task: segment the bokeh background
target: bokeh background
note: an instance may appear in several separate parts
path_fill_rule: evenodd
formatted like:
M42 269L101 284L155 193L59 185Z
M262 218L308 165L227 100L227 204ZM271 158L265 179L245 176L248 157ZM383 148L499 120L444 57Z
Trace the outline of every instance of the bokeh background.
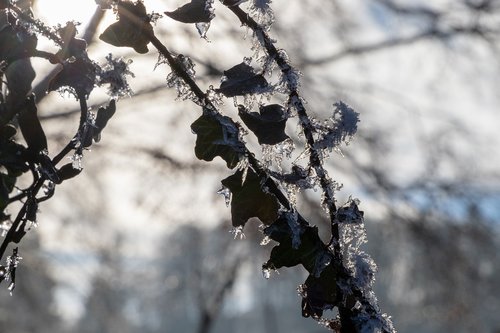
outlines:
M344 187L336 196L340 204L351 195L361 200L369 241L365 248L374 258L379 268L375 288L382 310L390 314L399 332L500 332L500 134L500 1L494 0L276 0L271 4L276 17L270 33L303 75L301 89L311 115L321 120L331 115L333 103L341 99L360 113L361 121L357 136L341 154L332 154L327 166L331 176ZM266 281L260 272L272 245L260 246L261 235L257 222L248 224L244 240L234 240L230 232L230 212L221 196L216 194L221 180L231 174L220 159L208 164L195 159L191 125L201 111L189 101L176 100L176 93L165 86L169 70L164 64L155 68L159 55L153 50L143 56L105 45L96 38L114 18L114 14L97 11L94 1L35 0L34 14L50 26L78 20L80 36L90 37L89 56L100 63L108 53L133 59L130 69L137 77L129 81L134 94L119 101L117 112L102 135L102 141L85 154L82 175L59 186L53 199L41 205L38 226L23 239L16 291L11 297L5 285L0 292L0 332L33 332L236 332L241 333L324 332L314 321L300 317L300 299L296 290L306 274L298 269L281 270ZM164 17L155 24L156 33L172 51L190 56L196 65L198 83L205 89L219 84L223 72L251 55L252 35L216 0L216 15L207 34L210 43L199 37L194 25L185 25ZM56 93L44 94L53 66L34 59L37 77L33 85L52 151L66 143L77 127L78 103ZM299 196L300 211L321 229L328 226L316 192ZM148 10L160 13L177 8L184 1L144 0ZM96 108L109 100L104 92L93 92L88 104ZM40 40L39 47L55 51L52 42ZM286 133L296 139L296 128L291 121ZM234 115L233 100L226 100L226 112Z

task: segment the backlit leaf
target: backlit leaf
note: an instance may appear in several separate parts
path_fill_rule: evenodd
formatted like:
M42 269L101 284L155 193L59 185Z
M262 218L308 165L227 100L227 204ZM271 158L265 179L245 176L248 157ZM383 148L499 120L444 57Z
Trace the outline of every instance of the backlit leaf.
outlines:
M137 52L143 54L148 52L147 46L149 42L148 35L153 35L153 29L150 23L150 20L146 12L146 9L142 1L137 1L135 4L130 1L120 1L118 5L118 12L119 20L108 27L108 28L98 37L105 42L118 47L131 47Z
M256 217L260 219L265 224L269 225L277 219L278 215L279 203L274 195L266 192L262 188L261 181L257 174L248 168L246 177L243 182L243 171L239 170L233 175L223 180L222 185L229 189L232 193L231 206L232 223L234 227L244 226L249 218Z
M240 96L248 94L261 93L268 90L268 83L263 75L255 73L254 69L249 65L243 62L224 72L224 78L220 86L220 88L215 91L221 93L228 97Z
M237 166L243 153L244 149L243 145L239 140L239 130L229 117L221 116L218 117L214 115L204 114L195 121L191 126L192 131L197 135L195 149L195 153L198 159L208 161L212 161L217 155L225 160L228 168L232 169Z
M247 112L243 106L239 105L239 115L245 124L257 137L259 144L264 144L273 145L281 142L289 138L285 133L285 128L287 119L286 117L284 108L278 104L271 104L273 105L261 106L259 110L261 113L253 112Z
M207 23L211 21L214 16L213 11L209 10L210 6L210 0L192 0L192 1L182 6L171 12L165 12L165 14L171 18L180 22L187 23L198 23L203 22Z
M29 151L36 155L40 152L47 150L47 139L40 122L37 113L37 109L34 95L32 93L26 100L25 106L18 116L19 126L22 134L28 146Z

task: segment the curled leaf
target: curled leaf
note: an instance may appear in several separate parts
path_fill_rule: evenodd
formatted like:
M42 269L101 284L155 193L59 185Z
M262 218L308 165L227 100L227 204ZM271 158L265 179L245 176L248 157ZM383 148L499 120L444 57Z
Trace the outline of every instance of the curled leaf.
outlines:
M262 187L260 179L256 173L248 168L246 178L243 180L243 171L239 170L233 175L221 181L222 185L230 190L232 194L231 207L232 223L234 227L244 226L250 217L257 217L265 224L269 225L277 219L278 215L279 204L276 198L273 194L265 192Z
M97 114L95 121L93 134L93 138L95 142L99 142L102 130L105 128L108 122L115 113L116 111L116 102L115 100L111 100L108 106L104 108L102 107L98 109Z
M281 142L289 138L285 133L285 128L287 119L284 108L278 104L271 104L273 105L262 106L258 109L260 113L247 111L244 106L240 105L238 107L240 117L246 125L257 137L259 144L264 144L273 145Z
M244 62L243 62L224 72L224 77L219 89L214 90L223 94L227 97L241 96L248 94L260 93L268 90L269 84L262 74L256 74L254 68Z
M202 22L207 23L211 21L215 17L212 6L213 0L190 0L192 1L182 6L171 12L165 12L165 14L171 18L180 22L187 23L198 23Z
M153 28L150 23L150 19L147 14L146 9L142 1L138 1L134 3L130 1L120 1L118 4L118 21L110 25L99 37L99 38L105 42L118 47L131 47L137 52L143 54L148 52L148 48L149 40L148 35L153 35Z

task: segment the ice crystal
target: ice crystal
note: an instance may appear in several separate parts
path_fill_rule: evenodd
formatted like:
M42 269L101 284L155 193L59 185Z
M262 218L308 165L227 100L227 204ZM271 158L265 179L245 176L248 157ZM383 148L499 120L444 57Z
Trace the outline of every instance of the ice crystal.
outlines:
M114 58L110 52L106 58L106 63L101 66L99 71L97 84L100 86L105 84L109 84L108 93L112 98L118 98L126 96L131 96L133 92L127 81L127 75L133 78L135 77L134 73L129 70L129 65L133 63L131 59L125 61L122 57Z
M195 104L201 105L202 103L196 96L187 83L180 77L174 72L170 72L167 77L167 87L171 88L175 88L177 92L177 98L183 100L192 100ZM190 58L180 54L176 58L176 62L180 65L185 73L187 73L190 78L194 80L196 73L194 68L194 64Z
M225 201L226 206L229 207L231 198L231 192L229 188L223 186L220 190L217 191L217 194L219 194L223 196Z
M6 219L0 223L1 237L5 237L7 233L10 229L12 225L12 221L9 220L11 219Z
M208 41L207 34L208 31L210 27L210 22L199 22L195 24L197 30L201 38L202 38Z
M393 325L391 318L385 314L381 314L371 315L363 311L359 311L353 319L354 324L360 333L396 333L396 331Z
M325 178L324 184L322 184L321 186L319 177L315 177L317 186L322 188L323 190L321 196L321 204L325 212L329 213L331 202L335 197L335 192L339 191L343 186L343 185L331 179L328 175L324 175L324 180Z
M281 166L284 159L289 159L295 147L293 140L287 139L275 145L269 145L263 144L261 145L262 151L262 156L264 164L269 167L274 163L277 167L279 171L283 170Z
M250 13L255 16L257 22L262 25L265 30L269 30L271 26L275 19L273 10L271 9L270 5L272 1L270 0L252 0L250 7Z
M319 150L323 149L329 151L335 150L340 152L340 146L342 143L349 144L349 143L357 131L357 124L359 121L359 113L356 112L351 108L342 102L334 104L335 108L332 117L326 121L322 123L316 121L311 122L315 130L318 134L318 139L315 144L314 148Z
M150 23L156 24L156 23L159 19L163 17L163 15L159 13L155 13L154 11L147 15Z
M246 179L248 173L248 169L250 165L250 163L247 157L242 157L238 163L237 167L236 168L237 170L241 170L243 172L242 175L242 183L244 183Z
M214 85L210 85L206 93L207 98L212 104L216 106L220 106L224 104L223 99L223 95L220 93L216 92L214 87L212 86Z
M270 237L266 235L261 241L260 244L262 246L264 246L270 243L271 239Z
M74 169L81 170L83 169L82 162L83 156L81 152L77 150L70 158L72 165Z
M239 226L231 228L230 233L233 234L234 239L239 239L241 240L246 238L246 237L243 231L243 226Z
M10 281L8 288L9 291L11 296L13 291L15 287L15 272L19 263L21 259L23 258L18 255L18 248L14 248L13 251L12 255L7 257L6 261L6 265L5 267L1 266L4 268L4 274L0 277L0 281L5 280Z
M269 279L271 274L271 269L266 267L267 268L263 268L262 271L263 276L265 279Z

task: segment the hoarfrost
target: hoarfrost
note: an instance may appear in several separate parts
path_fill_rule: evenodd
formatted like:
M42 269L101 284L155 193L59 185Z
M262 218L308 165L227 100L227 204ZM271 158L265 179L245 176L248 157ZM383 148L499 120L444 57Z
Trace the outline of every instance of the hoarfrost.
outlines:
M208 41L209 41L206 35L210 27L210 22L199 22L195 24L197 30L200 35L200 37Z
M207 98L210 102L216 106L220 106L224 104L223 100L223 96L221 93L217 93L214 88L213 85L210 85L206 93Z
M314 148L318 150L323 150L330 151L334 150L340 152L340 146L342 143L349 144L349 143L357 131L357 124L359 121L359 113L356 112L344 103L340 101L340 102L334 104L335 108L332 117L326 121L321 123L316 121L312 122L313 127L318 135L318 138L315 144Z
M81 170L83 169L82 162L83 156L81 152L80 151L76 151L70 158L70 159L72 163L72 167L77 170Z
M261 145L262 151L262 156L264 164L269 168L274 162L280 172L282 170L281 165L284 159L289 159L295 147L293 140L287 139L275 145L269 145L263 144Z
M202 101L199 100L186 82L174 72L168 73L167 80L167 88L175 88L177 92L177 99L186 100L190 100L198 105L202 105ZM188 75L191 79L195 79L196 72L194 68L194 64L190 58L180 54L176 58L178 63ZM159 58L157 64L161 64L163 60Z
M263 268L262 271L263 276L265 279L269 279L271 274L271 269L266 267L267 268Z
M217 194L223 195L225 201L226 207L229 207L231 198L231 193L230 189L224 186L219 190L218 189Z
M266 235L261 241L260 244L262 246L264 246L270 243L271 239L270 237Z
M127 81L127 75L133 78L135 77L134 73L130 71L129 66L133 62L131 59L125 60L122 57L114 58L111 53L105 58L107 62L100 67L98 74L98 79L97 84L100 86L104 84L109 84L108 93L112 98L118 98L127 96L131 96L133 92Z
M271 26L275 19L274 13L270 6L272 0L253 0L250 6L250 11L251 15L255 16L256 21L261 24L264 30L269 30Z
M236 226L238 227L233 227L229 232L232 234L234 239L239 239L241 240L246 238L246 237L243 231L243 226Z

